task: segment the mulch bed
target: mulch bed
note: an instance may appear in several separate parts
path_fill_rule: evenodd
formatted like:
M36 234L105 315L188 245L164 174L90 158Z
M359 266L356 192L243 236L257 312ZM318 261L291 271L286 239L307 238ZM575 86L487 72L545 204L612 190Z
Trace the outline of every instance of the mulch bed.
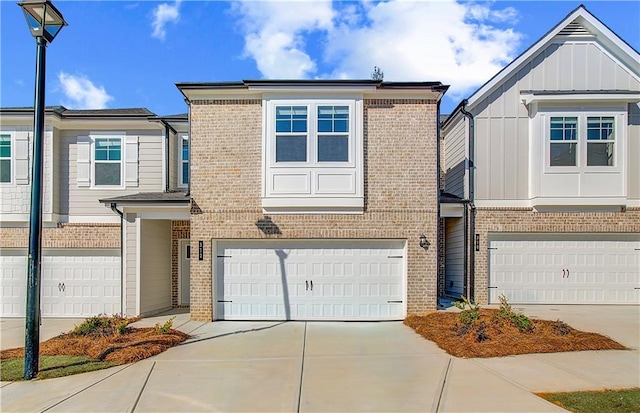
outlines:
M509 323L496 317L497 310L491 309L480 309L480 319L475 321L472 328L468 329L461 328L462 324L459 318L459 313L453 312L436 312L421 316L411 315L404 320L404 324L414 329L417 333L434 342L441 348L453 356L467 358L482 358L534 353L544 353L591 350L607 350L611 349L626 350L627 348L613 340L599 334L580 331L572 328L566 324L559 321L553 321L532 319L533 327L530 331L522 332L517 328ZM483 341L477 341L480 334Z
M110 361L120 364L130 363L147 358L160 353L175 345L181 343L190 336L180 331L171 329L163 334L158 334L155 328L137 328L127 327L123 333L103 336L88 335L62 334L40 344L40 355L47 355L87 356L99 361ZM24 347L5 350L0 352L0 359L24 357Z

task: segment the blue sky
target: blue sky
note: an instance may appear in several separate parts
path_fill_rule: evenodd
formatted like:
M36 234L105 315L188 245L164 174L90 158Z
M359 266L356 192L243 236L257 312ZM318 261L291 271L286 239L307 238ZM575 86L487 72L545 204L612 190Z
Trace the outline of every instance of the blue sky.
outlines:
M178 82L206 82L248 79L339 78L368 79L375 64L381 67L387 81L441 81L452 86L442 104L445 113L553 27L580 3L572 1L492 1L488 2L422 1L262 1L240 2L208 1L53 1L69 23L48 48L46 104L79 109L145 107L160 115L184 113L187 107L174 84ZM0 0L0 106L32 106L35 74L35 42L29 33L21 10L14 1ZM640 50L640 1L585 1L586 8L636 49Z

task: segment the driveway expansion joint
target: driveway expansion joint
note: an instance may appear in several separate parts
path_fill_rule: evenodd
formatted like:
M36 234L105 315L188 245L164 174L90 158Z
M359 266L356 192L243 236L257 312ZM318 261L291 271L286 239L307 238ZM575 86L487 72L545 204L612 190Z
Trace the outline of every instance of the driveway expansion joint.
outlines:
M153 371L156 364L155 360L151 366L148 372L144 382L136 398L130 411L128 412L134 412L138 404L143 392L146 387L152 372Z
M449 373L450 367L452 363L453 359L449 358L441 376L440 382L438 383L437 392L437 397L433 400L432 411L437 413L439 411L446 384L447 384L447 380Z

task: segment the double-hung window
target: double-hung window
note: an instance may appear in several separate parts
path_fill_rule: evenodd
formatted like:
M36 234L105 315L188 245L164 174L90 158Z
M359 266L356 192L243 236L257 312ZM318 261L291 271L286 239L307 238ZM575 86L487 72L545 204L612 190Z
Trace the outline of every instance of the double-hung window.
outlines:
M264 149L263 208L268 212L298 212L361 213L363 206L363 112L362 99L358 97L344 98L291 99L269 99L265 100Z
M577 166L577 152L578 136L577 131L578 117L565 117L555 116L550 118L550 166Z
M585 114L573 116L551 116L549 121L548 138L549 152L548 163L549 167L574 167L579 168L600 167L608 167L615 166L615 116L589 116Z
M613 166L615 137L614 126L614 117L610 116L589 116L587 120L587 166Z
M104 138L96 138L94 146L94 178L95 186L122 186L122 138Z
M11 142L11 134L0 134L0 183L12 183L12 164L11 157L12 153Z

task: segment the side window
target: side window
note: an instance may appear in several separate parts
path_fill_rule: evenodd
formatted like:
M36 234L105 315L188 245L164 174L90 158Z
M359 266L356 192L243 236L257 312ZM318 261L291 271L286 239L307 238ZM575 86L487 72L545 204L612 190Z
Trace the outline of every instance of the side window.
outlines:
M12 183L12 163L11 159L12 155L11 140L11 134L0 134L0 183Z
M601 117L587 117L587 166L614 166L614 147L615 139L614 124L614 117Z
M94 172L95 186L120 186L122 183L122 139L118 138L96 138L94 148Z
M180 181L180 185L185 186L189 183L189 138L186 136L182 136L181 143L181 148Z
M578 121L577 117L551 117L550 122L550 166L577 166L578 125Z

